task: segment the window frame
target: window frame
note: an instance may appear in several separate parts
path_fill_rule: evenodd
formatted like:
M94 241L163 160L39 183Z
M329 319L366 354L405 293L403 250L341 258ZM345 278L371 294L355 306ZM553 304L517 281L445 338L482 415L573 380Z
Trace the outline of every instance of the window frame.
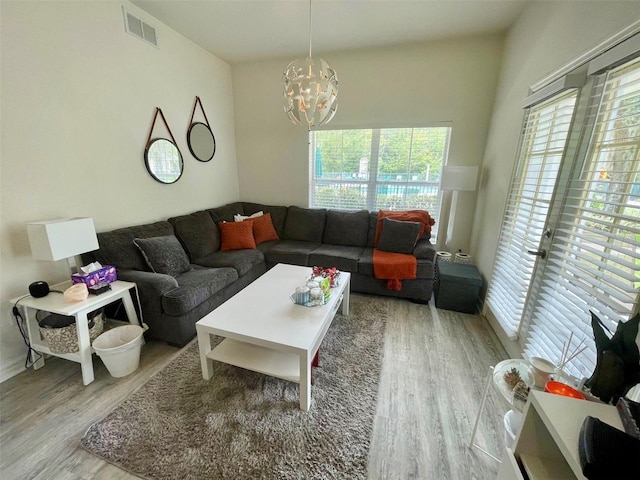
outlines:
M442 199L442 192L440 188L441 171L448 159L453 126L450 121L423 126L346 128L323 128L309 132L309 207L314 208L336 208L346 210L366 209L372 211L383 209L388 210L423 209L428 210L432 217L438 218ZM395 180L379 180L381 139L385 132L393 130L408 130L413 136L418 129L443 129L443 145L440 169L436 178L427 180L411 180L410 173L414 141L413 137L411 139L407 178ZM348 132L357 130L371 131L371 143L367 152L369 161L367 174L366 178L339 178L323 179L316 176L319 169L317 163L317 136L327 131L336 132ZM340 202L331 204L318 201L318 190L322 185L335 188L352 187L356 190L360 189L364 203L355 206ZM413 188L417 188L422 190L433 197L433 201L427 203L430 207L425 207L426 201L415 205L407 204L408 191ZM394 194L402 195L402 201L395 205L391 203L380 204L380 188L385 188L399 192ZM435 239L435 230L433 234Z

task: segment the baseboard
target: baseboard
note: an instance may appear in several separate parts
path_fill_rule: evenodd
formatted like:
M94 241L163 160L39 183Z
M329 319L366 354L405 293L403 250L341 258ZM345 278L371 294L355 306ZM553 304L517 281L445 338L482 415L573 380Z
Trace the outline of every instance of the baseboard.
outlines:
M523 350L519 343L515 340L507 335L497 320L492 313L490 307L489 309L486 305L482 312L482 316L486 319L494 332L497 338L511 359L512 358L518 359L522 357Z
M8 365L4 365L0 370L0 383L1 383L15 376L25 370L23 360L17 360Z

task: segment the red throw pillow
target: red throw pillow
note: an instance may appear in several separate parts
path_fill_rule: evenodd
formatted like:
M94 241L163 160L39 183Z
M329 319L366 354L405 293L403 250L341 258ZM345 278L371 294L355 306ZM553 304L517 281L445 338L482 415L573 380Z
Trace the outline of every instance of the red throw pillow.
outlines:
M274 227L270 213L266 213L261 216L244 220L243 223L247 222L252 224L254 238L256 245L258 245L266 241L280 239Z
M244 249L255 249L256 247L252 226L250 222L222 222L218 224L221 236L221 251L226 251Z

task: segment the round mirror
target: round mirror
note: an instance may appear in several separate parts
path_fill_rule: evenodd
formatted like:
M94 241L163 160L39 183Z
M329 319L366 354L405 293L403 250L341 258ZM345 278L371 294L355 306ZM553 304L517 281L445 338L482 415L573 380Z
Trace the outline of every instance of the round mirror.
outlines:
M199 161L206 162L212 159L215 154L216 146L214 135L208 125L200 122L193 122L188 130L187 139L189 148L193 156Z
M150 142L145 150L144 154L146 167L151 176L158 181L162 183L169 184L176 182L181 176L183 172L183 160L179 150L175 143L167 139L159 138Z

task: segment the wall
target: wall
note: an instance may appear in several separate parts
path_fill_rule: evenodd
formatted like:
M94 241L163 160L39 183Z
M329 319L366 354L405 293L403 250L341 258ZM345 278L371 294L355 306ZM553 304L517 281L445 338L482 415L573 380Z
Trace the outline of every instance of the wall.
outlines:
M1 6L2 79L1 84L2 111L0 239L1 243L0 312L0 381L22 370L26 351L10 311L9 299L23 294L28 284L38 279L53 283L67 277L66 263L37 261L31 259L25 222L77 216L93 216L98 231L156 220L237 200L239 193L236 162L231 67L128 3L129 9L157 28L159 48L155 48L124 32L122 4L118 2L3 2ZM149 176L143 163L143 152L156 107L161 107L183 156L185 167L183 177L173 185L161 185ZM198 162L191 155L186 144L186 131L196 94L200 96L217 140L215 159L207 163ZM154 136L168 136L161 121L154 130Z
M506 43L502 70L483 162L485 183L479 192L471 241L471 252L483 276L489 281L495 256L495 250L516 154L517 144L523 118L522 101L528 94L530 86L640 18L640 1L607 1L603 2L531 2L509 33ZM520 353L517 345L506 338L494 321L494 327L512 356L516 356Z
M338 111L328 128L427 126L442 121L452 122L453 130L450 147L450 165L480 165L492 108L502 53L503 35L486 35L395 47L369 49L330 53L314 53L314 57L322 57L336 69L339 79ZM234 102L236 119L236 134L241 195L242 199L283 204L308 205L308 134L304 127L293 125L283 111L282 96L282 72L293 57L279 60L233 65ZM454 251L460 248L467 252L474 210L475 193L461 192L458 207L460 212L452 245Z

